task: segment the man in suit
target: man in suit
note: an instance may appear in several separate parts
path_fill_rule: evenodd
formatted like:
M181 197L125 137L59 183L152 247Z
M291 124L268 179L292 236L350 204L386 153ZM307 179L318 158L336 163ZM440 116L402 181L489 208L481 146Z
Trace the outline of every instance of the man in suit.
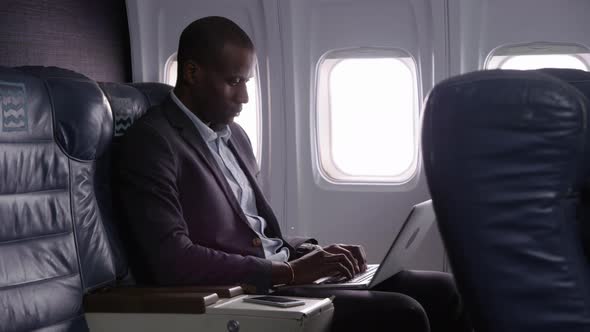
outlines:
M132 267L139 282L162 285L185 285L242 284L253 285L260 292L265 292L276 285L309 283L321 277L338 273L350 278L366 269L364 249L358 245L334 244L321 248L314 239L283 236L276 219L257 182L258 168L247 134L233 120L249 100L245 83L251 76L256 59L252 42L245 32L230 20L220 17L206 17L190 24L181 34L178 52L178 76L176 87L162 104L150 110L132 126L123 138L120 145L115 181L123 214L124 230L127 234ZM464 316L459 297L450 276L442 273L404 271L380 285L380 291L317 291L302 290L298 295L319 296L336 295L334 328L340 330L366 327L367 322L408 331L428 331L430 325L433 331L458 330Z

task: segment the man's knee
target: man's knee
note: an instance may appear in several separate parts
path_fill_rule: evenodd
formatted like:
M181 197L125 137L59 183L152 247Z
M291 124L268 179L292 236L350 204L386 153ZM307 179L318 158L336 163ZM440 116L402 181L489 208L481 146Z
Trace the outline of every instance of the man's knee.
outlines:
M405 327L404 331L430 331L429 320L425 310L419 302L412 298L404 295L402 295L404 300L396 299L399 304L399 308L393 308L384 316L391 325L392 329L396 324L397 319L392 318L395 317L401 317L401 324ZM385 309L387 311L387 305Z
M428 288L431 294L430 296L435 307L430 310L431 319L440 320L447 320L454 321L459 319L465 315L465 309L455 281L452 275L447 273L429 271L431 282Z
M335 310L335 318L333 322L333 331L364 331L371 327L375 326L375 331L392 331L425 332L429 332L429 323L427 315L421 304L411 297L398 293L371 291L351 291L338 294L334 300Z
M441 297L441 299L447 299L449 305L451 310L460 310L461 305L461 298L455 281L451 274L439 272L435 272L437 277L434 287L435 286Z
M408 293L410 295L415 294L422 298L425 295L435 300L435 302L443 301L445 305L449 305L458 304L460 301L460 295L454 279L452 275L448 273L436 271L402 271L403 284L401 285L402 293L405 288L411 289Z

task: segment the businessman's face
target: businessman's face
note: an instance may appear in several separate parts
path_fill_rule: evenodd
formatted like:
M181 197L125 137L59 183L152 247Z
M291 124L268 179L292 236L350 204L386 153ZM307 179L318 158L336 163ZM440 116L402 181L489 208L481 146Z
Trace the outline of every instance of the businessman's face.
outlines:
M195 92L200 96L200 107L199 112L204 122L209 123L211 127L228 124L232 122L234 117L238 116L242 109L242 105L248 102L248 95L246 86L246 82L251 78L256 57L253 50L233 45L234 44L226 44L222 50L220 58L216 61L216 65L202 68L203 74Z

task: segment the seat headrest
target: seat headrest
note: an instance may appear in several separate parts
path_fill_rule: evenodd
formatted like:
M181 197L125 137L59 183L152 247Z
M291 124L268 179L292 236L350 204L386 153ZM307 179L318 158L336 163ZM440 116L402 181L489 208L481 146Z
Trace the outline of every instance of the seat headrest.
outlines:
M113 130L112 123L112 113L107 101L97 83L78 73L57 67L25 66L14 68L19 71L39 78L44 80L51 98L55 119L55 136L58 143L65 153L74 159L87 161L99 158L111 143Z
M134 83L127 84L139 90L145 95L148 100L150 107L156 105L161 104L164 100L169 94L173 87L164 83L144 82Z
M50 98L45 85L43 81L37 78L17 70L5 67L0 67L0 85L1 111L2 126L0 132L0 142L15 142L23 140L48 140L53 138Z
M545 68L544 68L538 70L539 72L550 75L568 83L576 88L590 100L590 72L580 70L572 69Z
M28 74L38 77L43 77L66 78L74 79L91 80L86 76L77 72L63 68L51 66L20 66L18 67L12 67L15 69Z
M128 128L152 106L160 104L169 93L172 87L168 85L160 83L134 83L130 84L112 83L100 83L101 88L109 100L115 119L115 136L122 136Z

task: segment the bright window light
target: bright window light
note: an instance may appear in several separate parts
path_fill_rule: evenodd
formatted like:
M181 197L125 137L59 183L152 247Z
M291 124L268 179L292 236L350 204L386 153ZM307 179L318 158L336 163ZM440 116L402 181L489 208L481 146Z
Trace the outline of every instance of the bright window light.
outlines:
M575 69L588 71L588 65L590 62L590 50L585 46L576 44L564 43L542 42L533 42L529 43L505 45L496 48L487 57L484 68L489 69L534 70L544 68L554 68Z
M259 117L258 102L257 79L256 75L246 83L249 99L249 103L244 104L239 116L235 118L235 122L239 124L246 132L250 140L257 160L259 160L260 153L259 150Z
M417 155L416 123L417 119L417 86L414 62L409 58L378 57L380 58L352 58L324 60L320 67L320 75L318 89L318 142L321 168L332 181L361 182L384 182L391 183L407 181L415 172Z
M543 55L517 55L508 57L500 66L500 69L535 70L533 69L548 68L564 68L584 70L588 70L586 64L578 58L574 56L565 54L545 54Z
M249 98L249 102L243 105L242 111L239 116L235 118L235 122L239 124L246 132L251 142L254 153L257 160L260 160L259 135L260 130L259 127L258 88L257 83L258 81L256 76L254 76L246 83ZM178 64L176 58L176 54L173 54L167 62L164 78L165 83L170 85L175 86L177 77L177 68Z
M165 81L166 84L173 86L175 86L177 78L177 71L178 63L176 59L176 55L173 55L173 57L172 61L169 60L166 66Z

